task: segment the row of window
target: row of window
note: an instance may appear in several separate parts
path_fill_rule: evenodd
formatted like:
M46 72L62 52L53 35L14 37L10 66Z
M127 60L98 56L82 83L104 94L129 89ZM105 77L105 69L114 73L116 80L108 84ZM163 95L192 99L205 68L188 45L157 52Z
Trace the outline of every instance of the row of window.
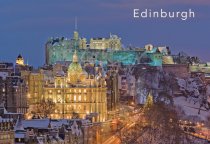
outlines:
M81 93L94 92L105 92L105 90L95 90L93 89L92 91L90 90L83 89L85 90L77 89L69 89L71 90L66 90L65 93ZM48 92L49 94L54 92L54 90L48 90ZM57 90L57 94L58 93L64 92L61 90Z
M14 137L14 135L12 135L5 133L0 133L0 140L13 139Z

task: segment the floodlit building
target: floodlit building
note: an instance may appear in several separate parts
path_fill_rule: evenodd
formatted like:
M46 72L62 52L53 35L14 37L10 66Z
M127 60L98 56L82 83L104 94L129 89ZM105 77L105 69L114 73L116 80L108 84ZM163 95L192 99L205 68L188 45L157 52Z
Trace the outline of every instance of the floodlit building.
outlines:
M86 116L93 115L93 122L98 121L102 122L106 120L107 111L106 88L106 84L105 80L103 76L100 72L96 72L95 75L88 73L83 69L78 60L77 52L75 51L72 62L69 66L66 75L64 72L60 71L54 76L52 81L48 80L48 81L44 80L44 74L31 74L29 80L29 87L30 107L36 106L40 101L42 99L52 99L56 103L56 107L53 113L50 114L51 118L56 119L68 118L72 118L73 113L77 113L80 118L86 118Z
M109 38L91 38L90 41L90 49L103 49L101 50L109 49L116 50L120 50L122 49L121 42L121 37L120 39L117 35L113 35L111 33Z
M19 54L17 58L16 59L16 64L20 65L24 65L24 61L23 57Z
M114 65L110 65L108 70L106 79L107 85L107 107L109 111L114 111L118 108L119 104L119 97L118 82L119 82L118 79L118 67L117 67Z
M16 74L8 75L8 73L6 72L0 72L0 91L1 89L0 96L0 103L4 103L5 104L5 108L10 112L16 113L26 113L27 111L28 106L27 105L27 89L26 84L20 76L21 75Z
M203 73L205 78L206 82L210 82L210 62L208 62L204 64L197 64L189 65L189 68L190 72L195 74L196 73Z
M105 64L109 63L108 62L108 61L113 62L119 62L125 64L125 65L134 64L138 61L138 57L141 55L142 51L136 50L137 51L133 50L132 51L128 50L123 50L122 47L121 38L120 38L116 35L110 35L110 37L106 38L91 38L89 43L86 42L88 41L84 38L80 38L78 32L76 31L74 32L74 36L72 39L68 39L63 37L59 38L51 38L46 42L45 49L46 59L45 61L47 65L53 65L59 61L71 61L73 57L74 51L76 48L78 55L83 62L86 61L92 61L98 60L96 61L101 61Z
M40 99L41 101L41 97L43 94L44 78L44 74L40 72L32 72L29 74L28 89L28 93L27 97L29 105L33 105L39 103Z
M14 130L13 123L13 119L7 119L0 117L0 144L14 144Z

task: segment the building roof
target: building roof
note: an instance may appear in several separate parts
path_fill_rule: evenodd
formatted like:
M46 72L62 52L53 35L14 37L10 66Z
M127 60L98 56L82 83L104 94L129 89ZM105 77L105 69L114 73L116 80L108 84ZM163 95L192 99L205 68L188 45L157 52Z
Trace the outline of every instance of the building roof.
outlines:
M73 62L69 65L68 72L69 74L75 77L78 77L82 74L83 70L79 62L78 61L78 57L76 51L75 52L73 56Z
M15 126L15 131L24 131L23 122L22 124L22 120L19 116Z
M32 127L35 128L44 129L48 129L48 127L50 120L48 119L33 119L31 120L25 120L21 123L23 123L23 127L26 128Z
M23 58L20 53L17 58L18 59L23 59Z
M77 74L82 73L82 68L80 64L76 62L77 63L72 62L74 63L71 63L68 69L68 72L73 74L77 73L79 73Z
M25 134L23 133L15 133L15 138L25 138Z

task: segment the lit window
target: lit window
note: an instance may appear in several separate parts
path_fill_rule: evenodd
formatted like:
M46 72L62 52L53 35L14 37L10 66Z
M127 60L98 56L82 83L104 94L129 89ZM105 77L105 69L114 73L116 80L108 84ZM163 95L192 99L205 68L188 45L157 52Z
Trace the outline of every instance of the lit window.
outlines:
M79 95L78 100L81 101L81 95Z
M72 98L71 95L69 95L69 99L71 102Z
M86 93L86 89L84 89L84 93Z
M76 95L74 95L74 101L76 101Z

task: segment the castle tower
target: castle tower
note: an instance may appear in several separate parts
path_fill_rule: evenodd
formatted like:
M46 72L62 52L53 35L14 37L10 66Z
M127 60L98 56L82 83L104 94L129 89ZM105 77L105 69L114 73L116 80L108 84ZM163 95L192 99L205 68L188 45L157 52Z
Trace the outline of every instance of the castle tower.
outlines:
M20 65L24 65L24 61L23 57L19 54L17 58L16 59L16 64Z

